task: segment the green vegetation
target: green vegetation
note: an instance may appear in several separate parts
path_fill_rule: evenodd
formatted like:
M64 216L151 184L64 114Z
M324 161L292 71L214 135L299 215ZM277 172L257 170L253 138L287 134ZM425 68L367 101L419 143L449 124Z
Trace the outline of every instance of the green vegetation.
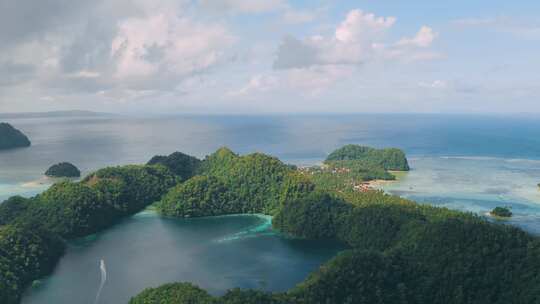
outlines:
M98 193L86 184L67 182L62 182L54 185L45 192L30 200L30 204L26 214L18 218L18 221L38 223L48 230L65 238L72 238L79 237L94 233L104 228L112 223L115 216L113 208L105 202L98 199Z
M6 200L0 204L0 226L6 225L27 212L30 205L31 200L20 196L13 196Z
M330 170L334 171L338 171L343 168L349 173L350 177L359 180L367 181L372 180L378 179L385 180L393 180L396 178L381 166L364 160L344 160L342 161L326 161L325 164Z
M129 215L140 211L150 204L159 200L170 188L178 183L178 179L170 170L163 166L159 165L155 166L143 165L126 165L128 166L110 167L99 170L88 176L82 181L96 190L99 198L112 206L121 215Z
M276 158L259 153L250 154L245 156L239 156L225 147L206 157L199 167L199 175L172 189L156 207L163 215L185 217L232 214L237 213L258 213L275 214L280 208L284 200L297 197L313 189L313 184L299 174L289 166L283 163Z
M334 299L338 303L538 303L540 292L540 275L536 272L540 267L539 240L516 228L493 224L475 215L422 205L377 191L362 193L343 193L338 196L320 195L286 203L280 214L274 218L273 224L278 230L295 235L302 231L307 238L332 238L340 240L355 250L344 256L338 256L289 293L296 296L303 295L299 303L311 303L316 300L325 303L324 299ZM375 251L395 269L386 273L383 266L378 276L366 265L358 264L367 257L356 259L355 255L364 255L364 250ZM380 290L379 296L388 298L375 298L356 289L370 284L359 284L367 274L381 279L379 286L372 286L369 290ZM340 290L340 286L354 286L348 292ZM521 283L517 277L528 277L531 281ZM315 297L309 296L309 289L316 289ZM321 223L313 228L305 222ZM308 208L323 203L325 208Z
M312 239L339 239L351 248L341 253L314 272L303 282L285 293L270 293L248 290L232 290L222 297L209 297L197 287L196 292L203 294L205 303L419 303L470 304L540 303L540 239L511 226L493 224L478 216L445 209L418 205L413 202L377 191L355 194L355 200L351 202L332 194L315 191L305 197L287 201L273 220L273 227L294 236ZM129 303L183 303L174 300L185 291L172 285L165 287L147 290Z
M182 217L197 217L237 213L238 206L236 206L238 201L237 197L226 187L224 183L214 177L202 176L197 176L183 183L178 185L169 191L164 197L158 206L159 210L164 214L171 216Z
M204 290L196 286L189 283L173 283L163 285L157 288L149 288L140 293L137 297L132 298L128 304L177 304L266 304L273 304L284 303L284 297L278 294L276 295L254 290L246 290L234 289L230 290L224 295L220 297L213 297Z
M99 231L115 222L121 217L135 213L143 209L150 204L160 199L163 194L171 187L176 184L177 180L169 170L161 166L131 166L105 168L93 173L80 182L63 181L55 184L43 193L31 198L12 197L0 205L0 223L4 224L21 223L33 223L66 239L84 236Z
M350 248L322 266L299 285L284 293L271 293L249 290L233 290L221 297L212 297L195 286L182 284L174 284L147 290L133 299L131 303L183 303L175 300L184 293L201 295L201 303L429 303L470 304L540 303L540 239L513 227L490 222L477 215L423 205L378 191L357 192L349 185L365 180L363 176L347 170L338 170L321 178L318 172L300 170L301 174L265 155L239 156L224 148L206 159L201 166L203 176L194 178L172 190L160 204L164 213L179 216L192 216L213 215L212 209L216 208L218 214L247 210L251 211L260 210L273 216L273 228L291 236L309 239L331 239L341 241ZM280 195L284 180L291 176L302 183L290 183L297 186L293 196ZM361 164L373 165L372 161L345 158L329 162L351 162L361 170ZM267 198L260 197L260 193L267 193ZM255 197L254 205L248 197ZM387 168L397 168L387 164Z
M539 303L540 299L540 240L514 227L493 224L478 216L471 214L423 205L378 191L362 193L354 192L330 194L315 194L303 199L286 203L282 211L273 220L274 227L285 233L312 239L329 238L340 240L354 249L344 256L340 255L313 274L304 282L288 293L298 303L418 303ZM360 262L366 260L365 251L377 253L384 263L392 266L390 273L385 266L378 267L379 273ZM377 285L362 289L370 283L361 283L367 275L381 279ZM377 299L370 291L379 290ZM517 279L527 277L527 282Z
M72 164L68 162L61 162L50 167L45 173L46 176L53 177L78 177L82 176L80 171L77 167Z
M363 303L367 304L376 303L394 303L398 304L405 303L416 303L409 297L407 288L404 283L403 272L399 264L380 253L371 251L348 250L339 254L327 263L318 271L312 274L303 282L288 292L288 303Z
M22 292L33 281L49 273L63 253L65 240L89 235L104 229L115 223L121 218L139 211L159 199L167 190L178 182L178 178L164 166L132 166L106 168L93 173L80 182L63 181L54 185L41 194L31 198L13 197L0 204L0 303L10 304L19 303Z
M285 203L283 209L273 219L272 223L275 228L292 236L310 239L332 239L336 238L339 228L334 224L342 220L339 218L351 211L351 206L345 202L327 193L316 191L306 196L294 200L290 200Z
M407 171L410 169L404 152L402 150L394 148L380 149L376 149L369 147L357 145L347 145L334 151L327 157L326 162L341 161L362 160L368 163L376 166L380 166L386 170L403 171Z
M20 147L27 147L31 145L31 143L26 135L25 135L20 131L7 123L0 123L0 150L4 149L8 149Z
M30 225L20 225L14 225L0 226L0 303L7 304L18 303L21 295L26 287L34 280L51 272L56 264L57 260L64 252L65 246L62 240L49 232Z
M215 303L213 297L203 290L196 286L189 283L173 283L171 284L166 284L157 288L150 288L145 290L136 298L129 301L129 304L171 303L182 303L205 304Z
M496 207L489 213L493 216L502 217L511 217L512 215L512 213L510 209L506 207Z
M390 173L381 167L376 166L369 164L365 164L364 161L335 161L327 162L325 166L321 167L311 167L306 169L302 169L301 172L309 177L319 190L334 191L342 191L351 190L359 186L364 182L375 180L395 180L395 176Z
M41 194L31 198L12 197L0 204L0 303L7 304L19 303L21 294L29 284L50 272L64 251L64 240L90 235L111 226L123 217L136 213L162 197L168 190L184 178L192 177L185 172L193 171L191 157L178 157L178 154L174 154L161 165L134 165L104 168L89 175L80 182L63 181L54 185ZM52 169L51 175L68 175L65 169L72 170L67 166L63 164ZM168 167L174 169L175 173L171 172Z
M174 173L179 176L182 180L186 180L193 176L199 168L201 161L195 157L179 152L175 152L167 156L162 156L158 155L153 157L146 165L155 165L159 164L163 165L168 168Z
M316 184L318 189L333 192L340 192L363 188L368 189L364 187L361 183L374 180L394 180L397 178L387 170L402 171L408 171L409 167L404 152L398 149L374 149L369 147L354 145L347 145L332 152L325 161L324 166L305 168L300 171L304 174L310 176L311 180Z

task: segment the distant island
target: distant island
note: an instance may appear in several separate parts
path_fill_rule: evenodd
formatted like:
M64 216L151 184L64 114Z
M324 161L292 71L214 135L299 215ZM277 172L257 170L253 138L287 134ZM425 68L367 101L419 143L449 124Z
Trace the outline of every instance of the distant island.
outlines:
M284 163L277 158L261 153L239 155L224 146L201 160L180 152L153 158L147 165L132 165L104 168L90 174L79 182L62 181L33 198L11 197L0 205L0 303L17 304L23 292L33 281L51 273L65 251L67 240L90 235L103 230L152 204L160 214L170 217L195 217L261 213L272 216L272 226L278 232L294 238L339 241L348 248L314 271L302 282L287 291L272 292L250 289L232 289L220 296L213 296L203 289L186 282L171 283L146 289L131 299L130 304L162 303L263 304L353 303L482 304L537 303L540 298L540 238L531 235L516 227L491 222L482 216L421 204L376 190L358 191L356 184L383 177L392 179L391 170L409 170L403 151L350 146L332 152L321 167L299 168Z
M27 136L19 130L15 128L11 125L7 123L0 123L0 150L7 149L17 148L22 147L27 147L31 145L31 143Z
M495 207L490 213L490 215L494 216L499 217L507 218L512 216L512 213L510 209L506 207Z
M46 176L53 177L80 177L81 173L79 169L74 165L68 162L61 162L50 167L45 173Z
M97 112L81 110L72 110L70 111L60 111L38 112L24 112L4 113L0 113L0 119L9 119L26 118L61 117L84 117L107 116L112 116L116 114L101 112Z
M385 170L396 171L408 171L410 170L407 159L404 152L402 150L395 148L377 149L366 146L356 145L347 145L332 152L326 159L325 163L329 163L353 161L360 161L368 164L372 166L379 166Z

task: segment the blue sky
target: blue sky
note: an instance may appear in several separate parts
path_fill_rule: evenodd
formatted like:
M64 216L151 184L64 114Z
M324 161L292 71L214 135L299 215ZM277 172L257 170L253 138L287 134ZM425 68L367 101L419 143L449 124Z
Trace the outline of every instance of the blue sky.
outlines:
M43 111L78 109L138 113L250 113L347 112L486 113L540 113L538 70L540 66L540 3L536 1L298 1L276 0L155 0L73 1L63 0L23 1L5 0L0 3L0 106L0 112Z

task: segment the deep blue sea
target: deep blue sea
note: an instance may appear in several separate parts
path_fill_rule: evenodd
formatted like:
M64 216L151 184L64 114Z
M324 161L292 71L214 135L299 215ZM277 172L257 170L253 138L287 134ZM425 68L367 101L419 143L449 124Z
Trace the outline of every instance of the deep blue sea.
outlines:
M320 163L334 149L349 143L383 147L399 147L407 152L412 170L393 182L380 186L386 191L429 204L484 214L496 206L510 206L515 215L509 222L535 234L540 234L540 137L540 117L525 115L516 116L364 114L357 115L184 116L138 117L119 116L7 119L15 126L27 134L33 142L32 147L0 152L0 200L16 194L33 195L46 189L53 181L43 177L43 172L52 164L62 161L74 162L85 173L108 165L144 163L154 155L182 151L202 158L223 145L239 153L264 152L278 157L286 162L301 165ZM260 229L269 223L259 218L229 218L211 222L215 230L199 230L208 224L198 221L167 220L155 215L139 215L87 242L72 244L55 273L38 288L29 290L23 303L94 303L94 296L99 284L99 260L104 258L110 272L100 303L122 303L142 287L177 280L194 281L217 294L233 286L281 290L291 287L340 249L336 244L291 242L267 229ZM224 250L224 265L214 267L220 247ZM164 248L156 260L148 260L156 248ZM234 276L227 265L234 265L238 275ZM140 231L142 236L131 232Z

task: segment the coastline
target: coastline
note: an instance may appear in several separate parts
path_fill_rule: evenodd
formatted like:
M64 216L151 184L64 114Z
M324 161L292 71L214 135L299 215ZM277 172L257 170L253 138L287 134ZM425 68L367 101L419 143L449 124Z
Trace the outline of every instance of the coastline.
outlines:
M402 179L407 175L409 171L389 171L391 170L387 171L395 177L395 179L393 180L387 180L377 179L364 182L365 185L372 190L384 190L383 188L384 186L398 182Z

